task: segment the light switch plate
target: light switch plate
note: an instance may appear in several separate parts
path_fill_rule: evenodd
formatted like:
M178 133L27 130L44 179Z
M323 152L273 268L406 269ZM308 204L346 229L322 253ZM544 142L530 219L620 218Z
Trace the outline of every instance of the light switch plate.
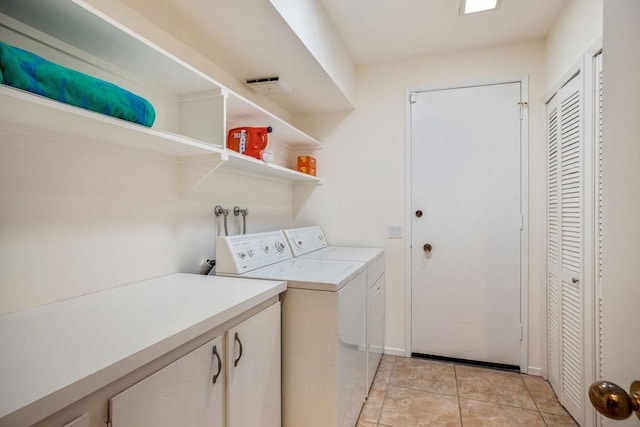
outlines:
M398 224L392 224L388 225L388 238L395 238L397 239L402 238L402 225Z

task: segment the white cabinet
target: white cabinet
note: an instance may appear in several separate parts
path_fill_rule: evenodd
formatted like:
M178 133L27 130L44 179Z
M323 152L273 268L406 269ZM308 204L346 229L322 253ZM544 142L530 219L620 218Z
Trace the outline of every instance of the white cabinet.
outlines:
M264 427L281 427L281 328L280 303L277 303L227 331L227 372L228 404L227 427L237 427L257 426Z
M216 394L223 390L227 381L226 336L228 330L255 316L256 321L276 337L280 336L279 311L279 295L287 289L286 282L176 273L54 303L0 316L0 335L3 346L0 357L0 427L27 426L58 427L72 423L73 427L104 426L109 417L108 402L126 390L152 390L141 402L148 402L159 397L170 399L184 395L198 395L188 403L197 402L200 407L213 403L227 414L226 392L222 406L214 403L220 401ZM278 338L273 354L267 354L275 367L264 364L265 357L260 360L262 367L279 379ZM247 358L255 344L241 332ZM279 394L275 392L268 402L279 408ZM220 365L223 370L212 384ZM137 423L142 427L161 424ZM172 388L157 387L168 382ZM198 351L204 344L210 347ZM181 381L193 379L191 383Z
M0 128L58 141L109 144L130 150L157 153L175 158L183 171L180 176L194 184L214 170L232 171L285 182L320 183L320 179L293 170L299 149L306 153L321 148L320 142L224 86L208 75L177 57L189 49L184 46L174 54L159 46L157 42L175 47L180 43L167 34L158 37L159 29L141 16L135 20L136 12L123 5L107 4L109 16L80 0L63 0L48 2L33 0L7 0L0 3L0 40L44 57L56 63L113 83L149 100L156 110L156 120L151 129L45 98L4 85L0 85ZM272 126L273 133L269 135L269 146L275 153L275 162L270 164L226 149L226 130L238 126ZM199 170L195 175L184 160L195 156L208 160L208 170ZM156 34L155 42L137 33ZM136 32L118 20L136 25ZM193 50L185 54L199 58ZM201 66L214 65L205 61Z
M109 405L110 417L113 427L137 427L141 426L170 427L181 425L193 427L224 427L224 386L222 337L217 337L171 364L112 398Z
M88 414L86 414L64 425L63 427L90 427Z
M182 425L192 427L244 427L248 426L281 427L281 349L280 303L277 302L228 330L221 336L212 340L112 398L109 406L110 420L113 427L138 427L142 426L171 427Z

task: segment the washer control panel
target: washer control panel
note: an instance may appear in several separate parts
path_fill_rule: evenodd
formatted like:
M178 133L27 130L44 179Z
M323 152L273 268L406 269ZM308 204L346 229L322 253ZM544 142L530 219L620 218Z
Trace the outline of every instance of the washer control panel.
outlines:
M218 237L217 241L216 256L216 269L217 273L228 274L241 274L259 268L264 267L293 257L286 243L283 233L279 231L277 232L272 232L242 235Z
M320 227L318 226L311 226L313 227L308 227L284 230L284 233L290 248L294 256L298 256L306 254L322 248L327 247L327 243Z

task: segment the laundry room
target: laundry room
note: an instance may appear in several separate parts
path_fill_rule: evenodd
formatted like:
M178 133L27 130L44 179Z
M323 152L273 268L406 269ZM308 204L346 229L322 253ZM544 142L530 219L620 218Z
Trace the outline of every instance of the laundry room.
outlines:
M351 1L219 0L1 0L0 5L0 363L0 426L305 426L520 425L632 426L636 415L619 424L596 405L611 395L611 380L630 401L640 395L640 370L622 354L640 350L620 337L619 328L639 320L630 295L638 266L614 253L637 254L637 196L630 197L639 173L625 160L638 159L638 150L615 142L633 135L638 104L629 94L638 94L637 49L625 49L638 34L640 10L634 0L498 0L474 10L472 0ZM90 97L104 92L108 102ZM606 287L614 277L620 288Z

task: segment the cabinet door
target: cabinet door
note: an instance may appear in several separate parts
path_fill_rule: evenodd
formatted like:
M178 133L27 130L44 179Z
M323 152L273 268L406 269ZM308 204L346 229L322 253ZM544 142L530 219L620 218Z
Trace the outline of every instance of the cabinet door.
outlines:
M112 398L110 402L110 417L113 427L139 427L143 426L164 427L186 426L193 427L222 427L224 423L224 385L222 337L218 337L181 358L147 378Z
M281 326L280 303L278 302L231 329L227 332L228 401L227 427L281 427Z

